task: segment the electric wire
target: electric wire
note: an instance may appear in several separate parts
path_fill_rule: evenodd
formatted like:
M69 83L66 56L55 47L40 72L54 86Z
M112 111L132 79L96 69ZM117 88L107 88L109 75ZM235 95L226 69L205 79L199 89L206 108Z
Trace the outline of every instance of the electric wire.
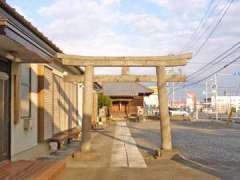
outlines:
M211 68L208 66L213 66L218 64L224 61L225 59L233 54L238 50L239 50L240 46L240 41L236 43L233 46L226 50L222 53L212 60L196 71L187 76L188 79L192 79L197 75L200 73L203 73L207 68Z
M227 64L220 68L216 71L213 72L207 76L199 80L192 83L191 83L184 85L183 86L183 87L176 88L175 91L188 87L198 84L201 82L202 82L211 77L215 74L219 73L220 72L224 69L228 67L237 61L240 60L240 56L239 56L235 58Z
M206 24L208 23L208 19L214 14L216 10L219 5L219 2L221 1L217 1L217 2L213 7L209 13L210 14L205 14L208 15L204 18L203 22L199 28L197 28L197 32L196 30L192 35L188 46L189 46L189 49L193 49L203 36L211 27L212 24L209 24L205 29ZM186 44L185 49L187 46ZM202 19L200 22L201 23Z
M214 33L223 20L232 4L234 1L235 0L231 0L231 2L230 0L227 6L226 4L226 7L223 12L220 18L217 22L212 30L205 40L203 42L201 45L194 54L193 57L196 57L207 43L208 41Z

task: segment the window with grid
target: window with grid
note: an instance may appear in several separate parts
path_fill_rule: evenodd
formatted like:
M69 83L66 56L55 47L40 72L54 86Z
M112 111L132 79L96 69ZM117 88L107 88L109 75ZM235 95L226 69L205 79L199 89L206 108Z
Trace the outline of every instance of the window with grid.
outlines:
M31 70L30 65L26 64L23 64L21 68L21 101L21 117L24 118L30 118L31 116Z

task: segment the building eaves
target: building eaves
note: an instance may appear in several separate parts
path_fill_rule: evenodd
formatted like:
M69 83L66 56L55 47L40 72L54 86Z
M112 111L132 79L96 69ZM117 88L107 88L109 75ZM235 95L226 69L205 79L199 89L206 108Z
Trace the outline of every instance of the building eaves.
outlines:
M18 21L25 26L37 36L41 39L47 44L54 50L57 52L62 53L64 52L59 48L50 40L42 33L27 20L26 19L25 17L20 14L12 7L3 0L0 0L0 7L3 9L10 15ZM5 22L3 17L0 17L0 24Z
M0 7L7 13L15 19L21 24L31 31L34 35L40 39L46 44L54 51L57 53L63 53L63 51L58 47L42 33L27 20L25 20L27 19L16 11L16 10L3 0L0 0ZM8 19L1 15L0 16L0 26L7 26L8 24ZM71 71L79 72L81 74L85 73L84 72L83 70L78 67L65 67ZM61 63L61 61L58 62ZM59 60L54 60L57 61Z

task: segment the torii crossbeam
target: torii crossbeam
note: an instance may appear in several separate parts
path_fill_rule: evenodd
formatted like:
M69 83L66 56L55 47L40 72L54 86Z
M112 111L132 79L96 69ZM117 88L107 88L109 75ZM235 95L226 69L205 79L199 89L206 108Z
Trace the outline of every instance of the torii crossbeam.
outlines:
M152 75L95 75L93 81L96 82L102 83L107 82L157 82L157 77ZM166 81L169 82L184 82L186 81L186 77L185 75L181 75L175 74L173 75L166 75ZM67 75L63 77L66 81L82 83L84 82L84 75L81 76L77 75Z
M158 56L141 56L137 57L129 56L116 57L100 56L85 56L69 55L58 53L56 58L62 59L62 63L65 65L80 66L84 66L105 67L123 67L127 66L138 67L153 67L160 66L169 67L182 66L186 65L187 61L188 60L192 57L191 53L182 54L180 55Z
M63 64L71 66L85 66L85 75L76 77L70 75L65 77L66 80L71 81L80 82L84 82L84 98L82 132L82 138L81 151L89 151L91 147L90 140L91 137L89 132L91 123L93 101L92 103L93 95L93 81L102 82L121 82L125 81L130 82L157 82L158 90L159 105L161 130L161 138L162 142L161 147L164 150L172 150L172 141L171 134L170 121L168 109L168 94L166 86L167 82L178 82L185 81L186 77L183 75L170 75L166 73L165 67L171 67L182 66L186 65L188 60L192 58L192 53L181 54L179 55L157 56L133 57L125 56L127 57L92 56L87 56L69 55L58 53L56 58L61 59ZM94 67L124 67L122 75L118 76L94 76ZM128 73L129 69L126 67L132 67L156 67L156 76L149 76L129 75Z

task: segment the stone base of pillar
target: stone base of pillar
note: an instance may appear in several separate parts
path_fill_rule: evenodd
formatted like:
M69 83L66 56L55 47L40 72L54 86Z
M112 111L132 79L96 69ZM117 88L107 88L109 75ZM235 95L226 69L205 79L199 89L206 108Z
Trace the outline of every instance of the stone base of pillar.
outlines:
M177 149L166 150L160 149L156 149L155 152L154 157L157 159L171 159L173 158L181 155L180 151Z

